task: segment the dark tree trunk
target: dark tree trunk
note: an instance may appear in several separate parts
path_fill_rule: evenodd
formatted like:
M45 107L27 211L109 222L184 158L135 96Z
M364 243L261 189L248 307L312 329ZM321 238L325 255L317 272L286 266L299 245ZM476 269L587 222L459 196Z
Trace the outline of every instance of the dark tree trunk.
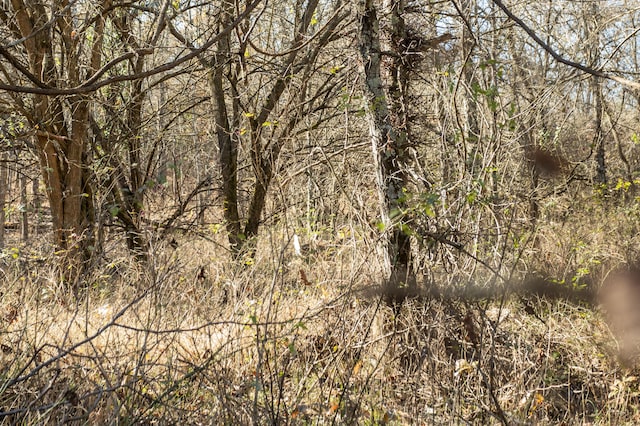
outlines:
M235 254L239 253L246 238L242 235L238 204L238 182L237 169L238 141L231 129L231 123L227 109L225 88L223 82L226 73L233 86L235 82L234 70L229 66L232 58L230 34L226 34L220 38L217 44L217 49L214 61L210 66L209 80L215 127L219 152L219 164L222 180L223 212L231 251ZM224 15L221 20L221 26L227 26L232 18L233 8L233 2L225 1L223 8ZM235 98L232 102L237 102Z
M238 79L237 75L243 65L233 62L237 54L232 51L230 34L223 35L218 42L214 61L210 64L209 81L219 153L219 164L222 180L223 209L231 251L236 259L244 252L253 253L253 249L246 246L257 236L276 162L282 147L302 115L294 113L290 122L280 127L281 131L275 135L265 136L263 130L284 94L291 85L295 73L303 71L304 67L297 65L296 61L301 54L301 47L305 41L319 0L310 0L304 7L290 47L291 52L285 55L280 67L280 71L264 102L255 115L246 116L250 123L248 135L248 141L253 173L255 178L252 189L246 217L241 219L238 195L238 148L240 136L232 130L238 127L243 112L238 100L239 96L236 86ZM223 4L223 15L220 24L223 28L230 23L233 15L234 3L226 0ZM320 49L316 48L305 60L302 65L307 66L314 61ZM336 18L326 26L325 35L340 21ZM326 43L328 39L324 36L319 38L319 44ZM233 105L232 118L229 113L228 105ZM305 106L304 102L298 104Z

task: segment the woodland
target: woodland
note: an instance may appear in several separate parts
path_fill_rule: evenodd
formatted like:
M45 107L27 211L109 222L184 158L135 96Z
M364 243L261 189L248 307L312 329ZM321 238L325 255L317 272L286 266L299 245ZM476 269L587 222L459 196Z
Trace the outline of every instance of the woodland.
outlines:
M0 0L0 425L72 425L251 425L640 424L640 1L629 0Z

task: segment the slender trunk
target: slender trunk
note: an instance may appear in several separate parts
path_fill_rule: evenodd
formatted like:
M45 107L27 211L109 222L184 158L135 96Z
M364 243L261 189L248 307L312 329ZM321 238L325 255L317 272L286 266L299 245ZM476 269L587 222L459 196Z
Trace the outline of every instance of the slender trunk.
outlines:
M603 98L601 82L599 78L593 77L592 89L595 99L595 120L594 125L595 129L594 142L596 161L595 183L598 185L606 185L607 181L607 176L605 152L605 145L604 134L602 126L603 122L602 118L603 106Z
M365 82L365 95L368 105L369 134L371 141L381 219L384 229L382 241L383 249L383 272L389 283L388 296L396 301L407 296L406 288L413 286L415 280L412 268L410 239L403 222L403 212L406 208L404 194L407 178L402 166L406 162L407 148L406 144L407 138L406 116L403 109L406 104L402 98L407 82L402 63L402 51L398 48L404 32L403 9L403 1L385 1L385 11L391 18L391 25L386 26L384 37L386 46L382 47L380 27L376 6L372 0L366 0L360 28L360 51L363 59ZM398 55L383 56L382 52L389 49Z
M142 109L143 97L141 80L133 83L131 94L131 104L128 109L128 124L129 128L128 137L129 171L129 187L123 196L124 206L129 217L125 227L128 248L138 262L146 262L148 258L148 243L140 227L141 221L141 215L144 206L145 178L142 166L141 143L140 136L142 117ZM144 66L141 58L136 64L134 72L140 72Z
M540 207L539 192L540 176L538 168L535 161L536 153L539 148L535 132L536 124L535 115L530 113L523 123L523 136L520 141L525 160L524 164L526 168L526 175L529 179L529 192L528 197L529 207L528 212L531 229L535 229L540 215ZM509 45L514 63L513 69L515 81L520 82L521 86L516 83L512 85L515 100L520 91L525 91L530 99L536 99L536 95L533 91L531 78L523 71L529 68L527 61L521 54L522 49L515 44L515 36L511 33L508 39ZM518 107L518 111L522 114L522 110L532 109L532 105L525 105L526 108Z
M603 102L602 79L594 76L590 81L591 94L595 100L594 134L593 145L595 152L595 176L594 181L597 186L604 187L607 183L607 176L605 152L605 144L603 126ZM594 69L598 69L600 63L601 53L600 43L601 33L600 23L602 19L600 13L599 1L593 1L591 6L584 18L585 19L586 35L589 47L588 56L590 64Z
M219 153L219 163L222 176L223 211L231 252L237 254L240 250L244 237L241 233L240 222L238 207L237 161L238 141L231 131L225 100L225 93L222 81L223 81L222 65L214 65L209 74L209 79L211 94L211 102L213 109ZM224 36L218 44L218 51L217 58L223 58L224 52L229 53L229 43Z
M35 217L35 234L37 237L40 233L41 209L41 205L39 189L39 180L40 179L36 178L32 180L32 207Z
M228 34L221 37L217 45L217 52L209 73L209 80L219 152L219 161L222 178L223 209L231 251L237 257L244 250L246 243L257 236L276 162L283 144L300 117L296 115L280 134L266 137L263 131L265 125L293 80L295 74L304 68L295 64L305 41L319 0L310 0L305 6L291 43L291 52L286 55L280 65L280 72L258 112L247 117L250 123L248 135L250 139L250 153L255 180L244 226L240 218L238 202L238 172L237 168L239 135L232 130L232 125L227 108L227 100L230 92L233 97L230 102L233 106L233 130L239 122L241 112L236 87L239 68L231 66L234 54L231 49L231 42ZM234 5L232 1L226 0L223 4L221 26L227 25L233 15ZM226 79L230 84L230 89L226 91L223 83ZM311 56L306 59L311 62L316 58ZM326 28L334 28L330 24Z
M21 215L21 219L20 223L21 227L21 237L22 241L26 243L29 237L28 207L27 192L27 176L23 174L20 178L20 193Z
M479 168L483 161L479 158L480 152L480 129L478 121L478 107L477 102L478 90L478 84L475 74L475 68L472 53L475 46L475 41L472 33L469 27L472 23L472 10L475 3L473 0L463 0L461 4L463 16L463 21L461 43L462 47L461 52L464 63L463 75L465 83L467 87L466 96L466 138L467 144L465 155L467 156L466 161L466 167L471 176L477 177L480 172Z
M8 176L7 161L8 157L5 151L0 157L0 251L4 248L5 243L5 239L6 201L6 197L8 190Z

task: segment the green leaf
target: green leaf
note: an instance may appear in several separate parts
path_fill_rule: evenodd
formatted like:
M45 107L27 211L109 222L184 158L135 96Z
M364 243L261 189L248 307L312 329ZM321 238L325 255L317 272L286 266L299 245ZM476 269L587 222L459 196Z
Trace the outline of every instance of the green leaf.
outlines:
M477 193L475 191L471 191L466 195L466 199L468 204L473 204L475 201L477 197Z
M406 224L404 224L404 223L400 225L401 232L407 236L412 236L414 233L412 229Z
M289 351L293 356L297 355L297 351L293 342L291 342L288 346Z
M425 205L423 209L424 214L428 217L433 218L436 216L435 212L432 205Z

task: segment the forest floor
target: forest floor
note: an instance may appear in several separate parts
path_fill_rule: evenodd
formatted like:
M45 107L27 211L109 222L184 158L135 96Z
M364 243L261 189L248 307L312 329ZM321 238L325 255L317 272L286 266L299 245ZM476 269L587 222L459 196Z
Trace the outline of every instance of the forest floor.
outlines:
M417 281L427 292L396 305L387 303L376 278L380 273L371 245L356 231L345 228L309 244L299 257L294 252L291 233L267 234L252 261L231 263L220 234L210 241L176 235L177 249L165 244L155 245L148 265L135 264L114 248L107 261L97 264L76 297L54 282L50 260L35 246L4 250L0 307L0 424L346 424L391 425L418 424L640 424L640 380L636 367L620 364L617 343L595 302L519 292L516 283L505 285L477 269L465 282L459 274L426 274ZM598 235L585 223L584 232L575 231L576 244L567 244L576 264L596 265L594 251L607 248L581 238ZM556 246L555 251L546 248L546 261L553 263L559 248L540 235L542 243ZM589 246L589 256L580 253L581 242ZM475 289L490 289L465 293L473 278ZM433 292L433 276L440 281Z

